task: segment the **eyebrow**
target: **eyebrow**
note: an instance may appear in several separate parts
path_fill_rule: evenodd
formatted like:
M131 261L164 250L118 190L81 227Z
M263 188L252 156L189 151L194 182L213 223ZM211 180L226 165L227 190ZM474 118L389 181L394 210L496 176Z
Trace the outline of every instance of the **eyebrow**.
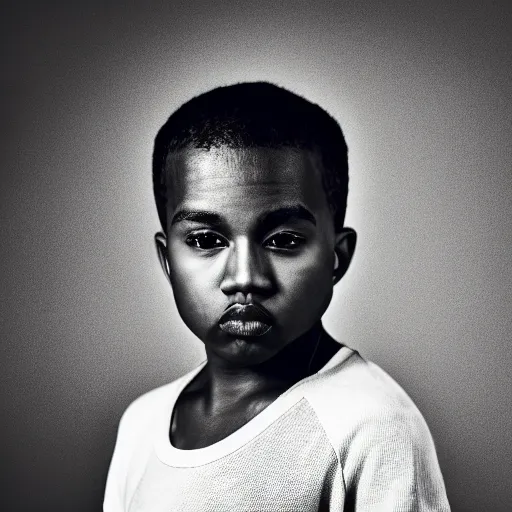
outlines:
M308 209L301 205L294 205L290 206L282 207L272 211L264 213L257 221L259 231L265 232L288 221L297 220L304 220L309 222L316 226L316 220L314 216ZM203 211L180 210L172 217L171 226L183 221L204 223L216 228L224 227L226 224L221 215L213 212Z
M288 221L297 220L304 220L309 222L316 226L316 219L312 213L302 205L295 205L291 206L283 207L267 213L262 216L258 221L258 223L263 231L267 231L278 225L283 224Z
M172 217L171 225L173 225L183 221L202 223L208 224L214 227L219 227L224 225L223 219L219 214L205 211L200 211L180 210Z

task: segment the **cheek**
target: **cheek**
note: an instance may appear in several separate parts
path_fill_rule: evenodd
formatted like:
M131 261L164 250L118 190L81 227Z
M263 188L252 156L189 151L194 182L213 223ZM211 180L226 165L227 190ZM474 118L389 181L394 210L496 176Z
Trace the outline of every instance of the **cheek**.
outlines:
M290 313L296 321L300 319L317 319L326 311L332 296L332 272L330 268L330 261L326 256L325 251L316 251L307 258L298 259L294 262L279 262L275 267L280 276L280 284L290 308Z
M213 321L217 319L219 307L216 307L215 299L217 296L214 290L217 284L212 281L212 276L204 262L197 261L181 251L172 252L169 256L171 268L171 284L178 312L185 323L197 336L201 337Z
M187 327L200 339L204 338L214 319L213 311L215 310L211 302L207 304L204 301L204 287L199 288L197 281L189 279L183 279L181 275L179 278L171 277L171 283L174 297L177 309L181 318Z

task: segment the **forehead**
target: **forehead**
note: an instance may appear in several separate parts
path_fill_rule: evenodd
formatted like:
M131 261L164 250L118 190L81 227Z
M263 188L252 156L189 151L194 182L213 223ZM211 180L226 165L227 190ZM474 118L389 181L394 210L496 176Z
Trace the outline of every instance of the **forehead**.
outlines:
M203 209L227 215L231 213L247 216L260 214L264 211L289 204L302 204L309 209L320 213L327 208L327 202L322 182L318 158L309 151L292 148L237 148L221 147L208 150L192 148L170 156L167 167L168 177L170 210L174 211L182 208Z

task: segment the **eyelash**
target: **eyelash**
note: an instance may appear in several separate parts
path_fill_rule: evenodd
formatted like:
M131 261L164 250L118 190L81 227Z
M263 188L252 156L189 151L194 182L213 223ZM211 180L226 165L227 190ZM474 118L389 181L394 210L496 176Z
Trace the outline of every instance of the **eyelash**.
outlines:
M198 242L201 237L209 237L214 238L218 240L223 240L223 237L213 232L209 231L203 231L199 232L195 232L187 236L185 240L186 244L193 248L201 250L213 250L217 248L221 248L225 246L219 246L215 248L207 249L201 248Z
M223 237L211 231L202 231L198 232L195 232L188 235L185 240L186 244L195 249L202 251L214 251L226 247L229 243ZM302 236L295 233L287 232L279 232L266 239L264 243L264 246L275 252L290 252L295 251L301 247L306 243L306 239ZM218 245L213 247L207 248L200 247L200 237L211 237L211 239L215 239L215 243L218 241L224 241L225 245ZM278 237L289 237L289 244L294 244L293 247L280 247L276 245L274 240ZM274 241L274 245L273 246L269 245L269 241Z

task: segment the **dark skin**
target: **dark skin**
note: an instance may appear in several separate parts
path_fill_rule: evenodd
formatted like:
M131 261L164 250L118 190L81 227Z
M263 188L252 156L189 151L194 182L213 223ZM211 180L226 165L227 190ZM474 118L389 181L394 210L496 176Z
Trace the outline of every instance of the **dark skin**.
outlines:
M161 264L171 284L179 313L186 324L205 345L207 364L179 396L173 415L170 436L172 445L181 449L195 449L208 446L226 437L249 421L293 385L322 368L341 346L322 329L321 318L331 301L333 288L347 270L355 248L356 233L348 228L335 231L326 196L322 184L318 158L309 152L292 148L275 149L263 148L237 149L222 147L213 150L189 149L173 155L168 159L169 195L166 235L158 233L156 239ZM230 305L253 303L263 306L272 319L271 328L264 335L229 334L219 328L219 319Z

